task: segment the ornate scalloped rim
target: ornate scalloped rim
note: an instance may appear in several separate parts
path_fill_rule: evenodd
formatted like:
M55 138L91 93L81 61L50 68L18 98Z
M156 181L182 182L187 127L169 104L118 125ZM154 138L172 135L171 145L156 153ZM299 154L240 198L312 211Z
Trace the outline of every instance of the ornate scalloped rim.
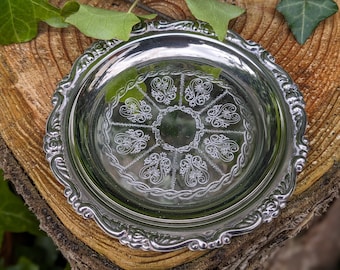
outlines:
M264 199L258 208L252 212L232 228L226 228L221 232L213 232L208 237L204 235L187 239L183 237L143 231L138 228L124 224L100 213L98 208L82 201L82 195L78 188L72 181L65 163L61 130L63 111L66 105L68 93L78 78L76 74L85 70L97 59L122 42L118 40L104 41L97 41L76 60L71 71L59 84L53 97L52 101L54 108L48 120L44 140L44 149L52 170L58 181L65 187L64 194L77 213L86 218L94 218L102 229L112 236L118 238L121 243L133 248L139 248L144 250L169 251L187 247L191 250L200 250L217 248L230 243L232 237L250 232L264 222L269 222L278 215L293 191L295 186L296 173L301 171L306 161L307 151L307 141L304 136L306 121L303 98L297 87L287 73L275 63L274 58L257 43L245 40L229 30L226 40L252 53L269 69L277 80L289 107L294 125L294 154L289 165L285 176L268 198ZM210 27L204 22L181 21L173 23L157 22L136 25L130 37L137 37L148 32L171 31L177 30L201 34L205 36L216 37Z

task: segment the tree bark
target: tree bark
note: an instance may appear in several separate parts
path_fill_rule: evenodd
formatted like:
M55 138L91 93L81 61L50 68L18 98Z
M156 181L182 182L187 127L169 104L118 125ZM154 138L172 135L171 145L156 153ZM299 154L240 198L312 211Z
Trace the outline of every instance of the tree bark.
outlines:
M63 29L52 29L44 24L40 24L40 35L34 40L27 43L0 47L0 101L1 105L0 122L0 166L41 222L41 228L49 234L75 269L164 269L176 267L178 269L283 269L282 265L302 260L309 254L318 254L320 258L312 256L322 264L325 258L318 250L323 239L329 244L327 255L331 255L332 259L326 258L327 263L333 260L335 265L339 259L339 233L329 237L329 233L338 229L339 211L330 211L325 214L328 207L339 195L340 123L340 16L339 12L320 24L311 38L303 45L298 44L290 32L283 18L275 9L277 1L245 0L235 0L235 4L247 9L247 13L232 21L231 28L245 38L258 42L276 58L276 62L287 71L298 85L305 98L308 118L307 138L311 141L307 165L298 177L296 189L290 201L279 217L269 224L265 224L252 233L232 239L231 244L216 250L200 252L192 252L185 249L167 253L147 252L129 249L108 236L91 220L85 220L76 214L63 195L63 188L55 179L50 170L42 149L42 140L45 133L45 122L52 109L51 98L57 83L69 72L75 59L83 53L93 40L86 37L73 28ZM176 19L188 19L192 18L183 0L144 0L142 3ZM84 0L83 2L100 7L128 10L128 5L123 1L116 0L109 2ZM61 7L63 1L53 1ZM333 207L339 210L338 201ZM311 246L312 251L303 248L307 246ZM292 252L292 245L297 249Z

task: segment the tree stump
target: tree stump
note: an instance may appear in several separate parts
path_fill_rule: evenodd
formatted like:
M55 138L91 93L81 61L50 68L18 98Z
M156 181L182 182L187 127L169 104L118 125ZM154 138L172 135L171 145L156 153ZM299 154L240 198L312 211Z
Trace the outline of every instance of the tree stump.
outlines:
M6 178L12 181L18 191L41 222L41 228L50 235L74 269L166 269L170 268L185 269L219 269L225 267L229 269L243 268L252 269L281 269L294 261L296 266L308 255L315 254L313 263L317 266L328 264L335 265L340 258L339 235L339 201L327 215L328 206L339 196L340 122L340 12L321 23L311 38L302 46L297 43L287 27L282 16L275 10L276 0L235 0L234 3L246 9L246 14L231 22L231 28L246 39L250 39L259 43L276 58L276 62L284 68L298 85L305 98L308 120L307 137L310 142L310 148L307 165L298 177L296 189L288 204L279 217L269 224L265 224L250 234L234 238L230 244L212 251L194 252L185 249L167 253L147 252L129 249L107 235L91 220L86 220L77 214L67 202L63 194L63 187L55 179L50 170L42 148L46 120L52 109L51 98L57 83L68 73L74 60L83 53L93 40L84 36L73 28L61 29L53 29L44 24L40 24L40 35L34 40L27 43L0 47L0 101L1 105L0 122L0 167L5 170ZM191 19L192 17L183 0L144 0L142 3L176 19ZM118 0L109 1L85 0L83 2L99 7L127 10L129 6L126 2ZM328 253L317 252L323 242L328 242ZM313 250L304 250L305 243L309 243ZM53 1L56 5L60 6L66 1ZM308 229L301 237L295 237Z

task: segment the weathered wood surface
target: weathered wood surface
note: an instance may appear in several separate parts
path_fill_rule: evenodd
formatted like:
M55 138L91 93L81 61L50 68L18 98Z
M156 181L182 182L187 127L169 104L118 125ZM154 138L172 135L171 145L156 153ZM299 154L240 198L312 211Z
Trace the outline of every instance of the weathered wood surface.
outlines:
M338 13L321 24L311 38L302 46L298 44L290 33L281 15L275 11L276 0L236 0L235 3L245 8L248 12L232 22L231 27L243 37L258 42L276 57L276 62L288 71L304 95L309 123L307 130L307 137L310 142L310 150L306 167L298 177L296 190L287 207L278 218L271 223L262 226L252 234L233 239L232 244L220 249L208 252L192 252L185 250L167 253L146 252L130 249L121 245L101 231L93 220L85 220L76 214L63 195L63 188L52 175L42 149L42 141L45 131L45 122L52 109L51 98L58 81L68 73L74 60L91 44L92 40L84 36L74 29L53 29L41 23L39 36L31 42L0 47L0 134L6 146L2 147L0 166L6 167L7 177L13 180L19 192L23 194L27 202L42 222L42 226L53 238L68 259L72 261L72 266L84 269L103 264L101 269L112 268L114 264L126 269L154 269L177 267L185 269L208 269L226 266L230 269L247 266L254 268L258 266L269 267L273 263L268 259L274 256L286 240L293 237L313 222L339 194L340 124L340 14ZM143 3L177 19L191 18L190 14L182 0L144 0ZM95 6L111 7L122 10L128 10L128 5L122 1L84 1ZM60 6L64 1L53 1Z

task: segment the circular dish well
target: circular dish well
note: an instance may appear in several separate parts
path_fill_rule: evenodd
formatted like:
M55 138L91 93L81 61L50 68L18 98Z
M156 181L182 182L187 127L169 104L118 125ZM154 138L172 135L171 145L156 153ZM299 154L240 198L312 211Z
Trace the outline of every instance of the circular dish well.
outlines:
M195 250L219 247L230 242L230 237L251 231L260 224L275 218L294 188L296 172L304 165L307 150L304 135L306 120L302 96L286 72L274 63L272 56L256 43L246 41L230 30L224 42L219 42L207 25L199 22L182 21L174 23L158 22L142 24L135 28L128 42L116 41L98 41L76 61L70 73L59 85L53 99L55 107L48 122L44 148L53 171L58 179L65 187L65 194L78 213L95 219L103 230L131 247L147 250L169 251L185 247Z

